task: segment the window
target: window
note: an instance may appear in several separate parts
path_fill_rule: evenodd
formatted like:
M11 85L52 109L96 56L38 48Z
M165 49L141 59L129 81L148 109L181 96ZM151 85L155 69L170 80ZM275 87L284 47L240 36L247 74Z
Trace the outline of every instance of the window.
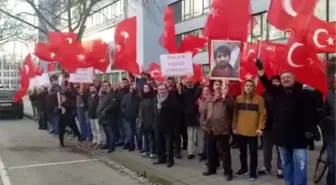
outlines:
M327 20L326 7L327 9L327 2L328 0L319 0L317 3L317 6L316 4L314 15L319 18L323 20ZM328 1L333 1L335 0L330 0Z
M183 0L182 3L182 19L185 20L202 15L203 15L209 12L210 8L210 1L212 0Z
M328 7L329 14L328 18L329 18L328 20L332 22L336 22L336 1L334 0L328 0L329 9Z

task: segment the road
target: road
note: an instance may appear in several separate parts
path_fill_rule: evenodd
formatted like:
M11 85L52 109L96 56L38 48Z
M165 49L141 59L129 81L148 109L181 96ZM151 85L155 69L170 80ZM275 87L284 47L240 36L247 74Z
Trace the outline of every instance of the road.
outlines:
M51 136L46 132L37 130L37 123L27 119L21 120L0 120L0 174L1 176L0 185L75 185L138 185L139 182L127 176L122 176L116 171L108 167L96 159L89 157L79 153L71 153L68 149L58 147L58 139Z

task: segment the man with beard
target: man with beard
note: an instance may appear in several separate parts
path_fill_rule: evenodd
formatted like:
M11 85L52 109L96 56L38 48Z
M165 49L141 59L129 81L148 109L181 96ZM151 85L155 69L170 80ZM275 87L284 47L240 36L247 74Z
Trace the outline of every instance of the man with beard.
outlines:
M231 57L231 51L228 47L224 45L217 48L214 52L214 56L215 66L212 71L211 73L211 77L227 77L236 78L238 77L238 73L230 63Z
M178 109L179 104L175 97L172 93L168 91L166 85L162 84L158 86L158 93L155 99L154 104L155 108L154 117L154 125L156 137L157 147L158 160L154 162L155 165L160 164L166 163L167 167L172 167L174 164L174 141L175 129L177 125L178 121L178 116L180 115L179 108Z
M313 137L315 124L314 122L317 112L315 105L315 101L312 97L312 94L302 88L302 84L296 82L293 73L286 71L281 73L280 77L281 81L281 85L277 86L273 85L268 79L264 71L262 60L257 59L255 63L258 73L260 81L268 93L272 96L274 108L273 117L272 131L275 143L279 148L283 166L283 171L285 183L288 185L298 184L303 185L307 185L307 138Z
M127 149L126 140L126 129L125 120L124 116L121 111L121 106L120 108L120 112L118 120L118 130L119 130L118 134L115 139L117 139L118 142L117 143L118 146L124 146L124 149ZM120 86L120 90L116 92L118 92L119 99L122 100L125 94L128 94L130 89L130 85L128 80L127 78L123 78Z
M175 137L174 141L175 149L175 157L179 159L182 158L181 153L181 135L183 140L182 144L183 148L183 149L187 149L188 137L187 132L187 128L183 120L183 115L181 111L179 111L180 113L177 120L179 124L177 126L175 129ZM180 83L178 88L174 79L170 77L168 78L167 79L167 86L169 93L173 95L180 105L181 101L180 93L181 87Z
M92 145L96 145L97 148L100 148L103 143L103 134L104 136L102 125L100 125L98 119L96 110L99 102L99 97L97 91L97 90L94 84L91 84L90 87L90 94L88 97L88 109L87 113L91 127L93 137L92 144Z

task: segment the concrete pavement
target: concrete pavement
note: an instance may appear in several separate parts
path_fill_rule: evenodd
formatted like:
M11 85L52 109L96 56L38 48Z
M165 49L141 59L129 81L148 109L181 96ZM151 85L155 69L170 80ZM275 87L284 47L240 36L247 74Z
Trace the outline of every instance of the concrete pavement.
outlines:
M111 154L107 154L103 151L95 150L87 150L79 148L84 152L95 158L97 158L104 162L111 167L116 169L120 168L121 165L137 173L137 175L146 177L149 181L165 185L217 185L221 184L234 185L248 185L252 184L261 185L282 185L284 184L283 180L276 179L275 175L275 169L272 170L273 175L260 177L257 181L253 182L249 181L247 177L239 178L234 178L234 180L230 182L226 182L223 177L222 169L216 175L207 177L202 176L202 172L205 170L204 165L196 160L189 160L185 159L179 160L175 160L176 163L174 167L170 168L166 168L164 165L160 166L153 166L151 160L142 158L138 152L130 152L117 148L117 151ZM316 161L321 144L317 144L317 150L309 152L308 156L309 158L308 171L309 185L313 185L312 178ZM232 154L233 170L235 171L239 169L239 154L238 150L232 150ZM30 105L28 102L25 111L27 115L32 114ZM262 152L259 152L259 162L258 160L259 167L262 166L263 162ZM76 152L79 149L71 147L70 149ZM326 184L323 180L320 184ZM275 159L273 162L273 166L275 166ZM185 152L183 156L186 156Z
M21 120L0 120L0 185L72 185L76 184L81 185L137 185L143 183L122 174L100 162L99 159L82 154L80 151L74 152L75 145L71 151L69 148L59 148L58 139L50 135L45 131L37 130L37 123L29 119Z

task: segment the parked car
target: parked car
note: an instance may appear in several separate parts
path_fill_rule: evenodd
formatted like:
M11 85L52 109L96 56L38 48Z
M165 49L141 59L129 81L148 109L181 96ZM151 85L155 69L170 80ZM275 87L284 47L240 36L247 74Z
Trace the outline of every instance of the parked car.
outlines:
M14 89L10 89L0 88L0 116L13 116L19 119L23 119L24 115L23 107L23 100L21 100L17 102L13 102L13 98L16 92L16 90Z

